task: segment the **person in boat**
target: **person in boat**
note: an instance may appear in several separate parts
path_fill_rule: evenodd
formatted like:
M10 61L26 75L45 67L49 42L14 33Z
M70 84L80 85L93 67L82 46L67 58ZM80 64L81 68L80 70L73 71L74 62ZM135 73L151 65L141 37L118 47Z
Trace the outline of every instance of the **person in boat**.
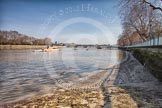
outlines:
M49 49L49 45L47 45L47 49Z

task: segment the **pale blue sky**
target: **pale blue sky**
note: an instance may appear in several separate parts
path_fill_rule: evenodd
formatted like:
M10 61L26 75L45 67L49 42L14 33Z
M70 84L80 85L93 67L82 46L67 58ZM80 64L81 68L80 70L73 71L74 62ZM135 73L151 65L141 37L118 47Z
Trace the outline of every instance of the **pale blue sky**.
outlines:
M118 14L118 0L34 0L36 1L30 0L0 0L0 30L15 30L21 33L40 38L48 37L52 38L53 41L64 42L84 43L89 42L95 44L110 44L108 43L114 44L117 37L121 32L121 28L120 21ZM59 32L58 30L59 27Z

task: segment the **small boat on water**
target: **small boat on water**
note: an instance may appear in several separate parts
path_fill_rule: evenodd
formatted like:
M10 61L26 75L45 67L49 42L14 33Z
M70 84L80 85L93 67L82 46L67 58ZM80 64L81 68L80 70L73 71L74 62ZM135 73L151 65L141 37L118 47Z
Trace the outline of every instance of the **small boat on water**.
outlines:
M43 52L50 52L55 51L59 51L61 49L55 48L49 48L45 49L42 49Z
M41 52L43 50L41 49L37 49L37 50L32 51L34 52Z
M35 52L46 52L59 51L60 49L56 47L47 47L47 48L36 50L33 51Z

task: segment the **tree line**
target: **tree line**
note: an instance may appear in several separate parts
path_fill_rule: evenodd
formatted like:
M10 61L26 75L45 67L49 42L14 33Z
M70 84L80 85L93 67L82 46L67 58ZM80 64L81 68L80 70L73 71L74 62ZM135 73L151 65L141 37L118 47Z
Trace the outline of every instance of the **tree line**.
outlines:
M118 42L119 45L130 45L141 42L144 42L151 39L162 36L162 10L161 8L154 5L153 2L149 2L146 0L120 0L120 4L119 6L120 10L119 14L120 13L121 22L123 30L119 37ZM154 1L157 2L158 2L158 0ZM160 0L159 1L160 3Z
M46 37L47 38L41 39L40 39L33 37L29 36L19 33L16 31L0 31L0 44L3 45L51 45L52 43L51 39Z

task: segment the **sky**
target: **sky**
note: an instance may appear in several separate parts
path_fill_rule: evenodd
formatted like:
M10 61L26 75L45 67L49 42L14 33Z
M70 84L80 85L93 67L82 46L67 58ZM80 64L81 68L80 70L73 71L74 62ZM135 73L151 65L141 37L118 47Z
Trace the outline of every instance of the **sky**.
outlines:
M6 30L8 31L13 30L18 32L24 34L38 38L43 38L47 37L51 38L53 42L55 41L67 43L90 44L115 44L118 36L122 31L121 27L120 20L118 13L118 0L0 0L0 30Z

